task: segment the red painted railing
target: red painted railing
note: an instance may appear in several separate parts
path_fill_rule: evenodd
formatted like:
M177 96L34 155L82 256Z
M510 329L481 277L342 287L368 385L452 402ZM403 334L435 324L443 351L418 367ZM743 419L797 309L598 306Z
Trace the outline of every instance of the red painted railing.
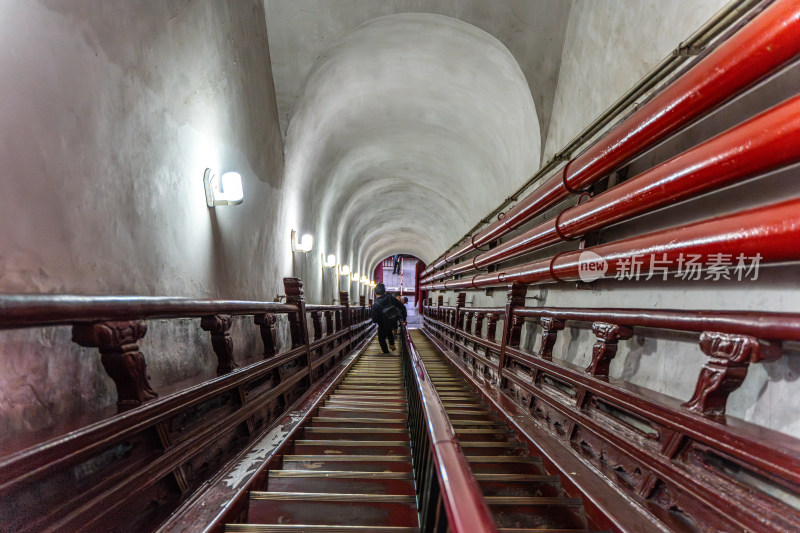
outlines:
M407 331L404 327L402 338L406 382L409 398L409 422L412 440L412 452L415 458L415 475L422 531L450 531L454 533L491 533L497 531L491 513L473 476L442 403L426 371L423 363ZM432 455L434 475L422 469L428 454ZM437 512L439 501L445 509L445 515Z
M99 349L103 366L117 386L119 413L85 425L65 428L40 443L0 457L0 531L86 530L145 531L154 529L193 490L280 419L284 413L374 330L366 307L349 307L347 292L340 293L341 306L306 306L299 278L284 279L287 303L171 298L34 295L0 296L0 329L71 325L74 343ZM199 377L194 382L177 384L181 390L160 395L150 383L145 360L147 356L138 346L148 329L145 318L200 318L200 327L210 333L211 346L217 358L217 378ZM245 361L235 361L231 334L232 316L251 315L263 342L264 354L254 354ZM286 347L279 342L277 315L286 315L290 341ZM198 356L187 351L185 358Z
M800 4L795 0L777 0L638 109L580 155L570 161L555 175L509 210L503 217L475 235L456 249L431 264L422 274L423 278L470 252L507 234L572 194L576 194L639 154L744 90L760 79L775 71L800 53Z
M800 510L793 501L800 488L800 440L724 415L728 395L742 384L750 364L776 360L782 356L782 341L800 341L800 315L792 313L766 313L699 310L524 308L524 287L513 287L506 308L467 308L462 297L456 307L432 306L428 300L424 313L424 328L455 363L483 388L485 397L505 412L511 426L537 437L531 446L550 446L554 468L569 474L568 462L577 460L600 473L601 484L580 476L567 476L588 501L602 500L602 492L613 487L671 530L792 531L800 529ZM652 336L655 328L684 341L691 332L708 360L700 372L694 394L684 403L608 375L620 342L635 336ZM554 348L560 331L589 324L596 338L590 364L585 369L560 359ZM535 320L542 332L537 353L521 347L521 331L526 320ZM627 518L621 509L607 508L598 511L622 529ZM500 340L495 334L500 323Z

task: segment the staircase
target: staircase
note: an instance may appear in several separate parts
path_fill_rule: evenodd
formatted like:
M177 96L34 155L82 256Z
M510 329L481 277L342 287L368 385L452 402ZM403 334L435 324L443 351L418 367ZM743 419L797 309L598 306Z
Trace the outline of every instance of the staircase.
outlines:
M481 401L467 385L454 368L444 361L435 348L419 330L411 330L411 337L435 386L458 437L459 442L499 529L504 532L544 532L585 531L590 528L581 499L564 497L558 476L546 475L540 458L530 456L526 447L519 442L512 433Z
M382 355L374 338L372 343L340 384L327 397L290 445L289 452L282 457L281 468L269 470L263 490L250 492L247 523L225 525L225 532L277 533L290 531L316 533L352 532L401 533L420 531L414 478L408 420L408 399L403 381L403 362L399 354ZM463 452L500 532L511 533L544 533L590 531L593 526L585 515L581 499L564 497L558 477L545 474L540 457L534 457L475 395L452 367L448 365L419 330L411 330L411 336L454 429Z
M226 532L256 532L267 533L293 531L315 533L347 532L408 533L419 531L407 419L407 405L400 355L381 355L377 340L373 341L361 358L301 431L300 437L292 443L291 453L283 456L281 469L268 471L265 491L251 491L247 524L228 524Z

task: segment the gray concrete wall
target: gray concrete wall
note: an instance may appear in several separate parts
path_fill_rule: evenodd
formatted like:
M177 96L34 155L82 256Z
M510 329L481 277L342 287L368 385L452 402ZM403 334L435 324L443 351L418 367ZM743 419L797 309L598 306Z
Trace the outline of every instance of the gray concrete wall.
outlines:
M253 0L205 1L34 1L0 0L0 26L4 52L0 57L0 160L4 164L0 193L0 292L156 295L268 299L282 292L281 277L291 273L281 267L287 241L275 238L274 229L281 210L283 156L271 72L263 2ZM114 402L113 386L100 368L96 351L80 349L70 343L68 327L54 330L5 333L0 340L0 425L7 437L44 427L82 411L100 409ZM173 323L153 321L143 344L153 383L158 387L191 375L213 375L214 363L206 333L199 331L198 320ZM242 176L246 201L239 207L207 209L202 181L205 167L238 171ZM247 348L261 350L253 325L236 325L236 356L243 358Z

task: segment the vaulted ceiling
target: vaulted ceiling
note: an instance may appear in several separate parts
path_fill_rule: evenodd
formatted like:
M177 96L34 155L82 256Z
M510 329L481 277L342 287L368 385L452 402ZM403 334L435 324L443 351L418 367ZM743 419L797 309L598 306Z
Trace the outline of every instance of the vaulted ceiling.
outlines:
M394 252L411 253L429 262L538 169L544 134L549 122L570 3L556 0L491 2L482 0L418 1L341 0L334 2L269 0L265 2L272 66L286 162L287 210L298 213L305 227L314 232L322 249L363 270L371 269L381 258Z

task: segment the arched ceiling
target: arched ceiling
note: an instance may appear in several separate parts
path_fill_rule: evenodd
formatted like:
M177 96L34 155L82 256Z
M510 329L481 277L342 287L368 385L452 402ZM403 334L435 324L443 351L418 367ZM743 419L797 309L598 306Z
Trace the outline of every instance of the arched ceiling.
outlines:
M384 16L367 22L329 46L314 65L297 100L289 124L285 142L287 200L309 228L313 228L327 250L360 270L395 252L414 254L428 263L538 168L540 161L540 133L536 110L526 78L509 50L494 37L470 24L445 16L415 13Z

